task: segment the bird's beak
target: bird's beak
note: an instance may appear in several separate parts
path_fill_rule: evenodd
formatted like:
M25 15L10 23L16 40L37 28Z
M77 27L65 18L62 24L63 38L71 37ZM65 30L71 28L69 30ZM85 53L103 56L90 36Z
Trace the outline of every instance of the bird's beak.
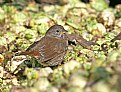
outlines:
M67 32L61 32L61 34L65 34Z
M65 32L68 32L66 29Z
M63 33L62 31L61 34L64 34L68 31L64 29Z

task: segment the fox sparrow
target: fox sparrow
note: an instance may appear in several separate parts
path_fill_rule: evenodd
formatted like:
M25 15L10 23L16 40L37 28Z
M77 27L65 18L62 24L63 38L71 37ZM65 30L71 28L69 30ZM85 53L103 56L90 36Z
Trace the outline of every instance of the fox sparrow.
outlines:
M44 66L53 66L60 65L62 62L67 50L68 42L67 37L65 33L66 33L66 30L62 27L64 26L59 25L55 25L51 27L47 30L47 31L44 37L39 40L40 41L35 42L24 52L20 53L20 55L28 55L34 57L38 60L38 62Z
M77 34L67 34L65 29L62 27L64 26L58 25L57 24L53 26L48 29L44 37L42 38L38 41L33 43L26 51L19 54L20 55L28 55L34 57L38 60L38 62L44 66L53 66L60 65L62 62L66 53L67 49L69 43L67 42L73 42L73 40L76 40L77 42L78 43L85 48L90 49L91 44L92 45L95 45L95 43L90 41L85 40L83 37Z

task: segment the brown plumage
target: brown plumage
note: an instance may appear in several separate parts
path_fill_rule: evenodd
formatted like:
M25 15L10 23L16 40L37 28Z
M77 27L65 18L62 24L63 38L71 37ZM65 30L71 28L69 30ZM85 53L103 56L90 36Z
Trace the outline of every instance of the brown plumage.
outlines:
M38 60L38 62L44 66L53 66L60 65L62 62L67 51L68 43L69 42L73 42L75 39L77 42L78 43L85 48L91 49L90 48L91 45L95 45L95 43L90 41L85 40L82 36L80 36L77 34L67 34L65 29L62 27L64 26L58 25L57 24L53 26L48 29L44 37L42 38L38 41L33 43L26 51L19 54L20 55L28 55L34 57Z
M38 60L38 62L44 66L54 66L59 65L61 64L66 53L68 44L68 40L65 33L66 33L66 30L60 25L53 25L55 26L50 27L47 31L44 37L42 38L38 41L33 43L26 51L21 53L20 55L28 55L34 57Z

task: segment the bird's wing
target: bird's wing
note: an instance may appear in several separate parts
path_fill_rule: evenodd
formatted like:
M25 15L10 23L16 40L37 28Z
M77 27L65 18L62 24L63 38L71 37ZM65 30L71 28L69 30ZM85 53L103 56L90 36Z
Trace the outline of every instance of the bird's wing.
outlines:
M62 46L67 46L65 41L63 42L62 40L53 38L54 37L48 37L46 36L44 37L39 41L38 41L33 44L23 53L24 55L37 56L37 60L38 58L40 62L43 62L54 58L55 57L57 56L55 55L65 52L66 49L67 48Z
M42 62L55 58L57 55L62 53L66 51L66 45L67 47L66 41L60 40L61 39L57 39L50 37L45 37L44 39L48 40L46 41L44 41L43 44L44 46L38 50L40 50L40 55L41 53L42 58L40 58L41 63Z

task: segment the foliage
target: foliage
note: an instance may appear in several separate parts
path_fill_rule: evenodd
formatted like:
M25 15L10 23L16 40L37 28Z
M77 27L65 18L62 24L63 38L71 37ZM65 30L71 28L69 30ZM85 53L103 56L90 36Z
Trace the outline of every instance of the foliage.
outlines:
M42 4L36 3L31 0L27 2L26 0L11 0L14 2L0 4L0 91L5 92L25 92L23 91L30 92L120 92L121 78L120 79L121 73L121 39L114 42L110 41L120 32L121 28L121 6L113 8L109 7L105 0L94 0L88 4L83 3L78 0L65 0L69 2L64 5L56 4ZM90 41L96 42L97 45L91 46L91 49L87 49L77 44L76 46L70 45L64 61L66 61L61 66L53 67L44 67L39 64L33 57L27 56L17 56L17 53L24 51L34 42L43 37L49 27L56 23L62 25L63 25L66 30L68 30L68 33L76 33L80 35L87 40L92 40Z

